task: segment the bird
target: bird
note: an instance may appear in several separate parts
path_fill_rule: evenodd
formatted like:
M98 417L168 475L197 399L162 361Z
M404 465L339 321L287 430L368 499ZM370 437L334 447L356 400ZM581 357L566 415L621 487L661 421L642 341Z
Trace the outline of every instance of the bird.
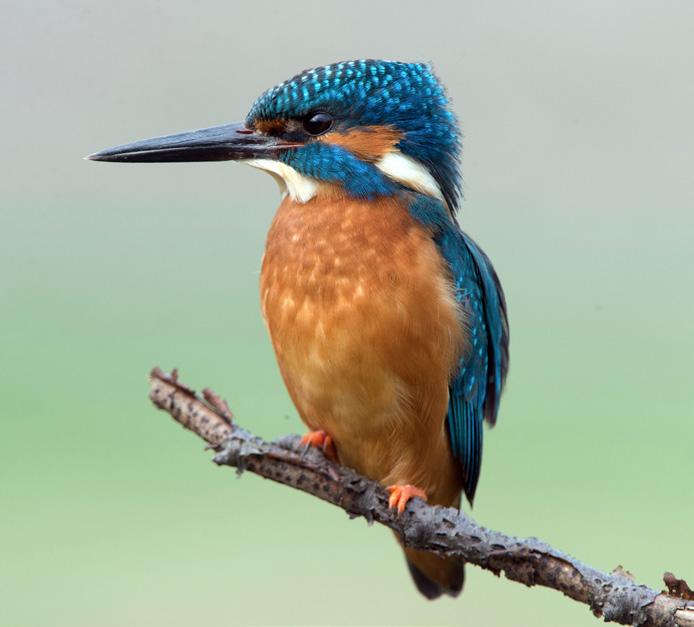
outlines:
M267 236L260 277L260 306L285 386L308 431L301 440L307 445L320 448L328 457L382 484L389 495L389 507L402 516L410 500L418 497L433 505L461 508L461 494L473 505L482 462L483 424L495 425L509 364L509 329L505 297L498 277L486 253L460 228L462 133L448 93L429 63L364 59L330 64L306 70L264 92L254 101L244 121L124 144L88 156L90 160L110 162L145 162L240 161L271 174L281 188L281 199ZM417 588L427 599L458 595L464 586L464 562L403 546L407 565Z

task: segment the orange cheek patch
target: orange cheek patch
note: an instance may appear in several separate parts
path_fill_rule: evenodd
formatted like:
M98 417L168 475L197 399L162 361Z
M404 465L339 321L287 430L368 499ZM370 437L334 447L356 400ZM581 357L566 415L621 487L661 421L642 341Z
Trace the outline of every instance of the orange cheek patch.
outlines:
M373 162L377 161L390 151L402 138L402 134L392 127L388 126L368 126L349 130L345 133L331 132L318 139L324 142L340 146L351 152L364 161Z

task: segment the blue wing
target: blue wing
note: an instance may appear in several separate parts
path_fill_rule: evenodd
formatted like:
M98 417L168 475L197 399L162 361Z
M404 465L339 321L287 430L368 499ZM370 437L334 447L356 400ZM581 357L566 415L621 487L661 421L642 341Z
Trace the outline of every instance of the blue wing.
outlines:
M490 425L495 425L503 385L508 368L508 352L509 334L504 295L492 264L482 251L466 234L459 232L446 236L454 241L441 246L452 272L455 283L456 298L464 312L468 326L469 350L461 357L458 369L450 385L450 399L447 419L453 454L460 459L463 468L464 490L469 502L473 501L481 466L483 438L482 422L485 418Z
M471 238L461 231L447 210L437 201L420 197L410 205L410 214L432 229L434 239L450 269L455 287L455 295L463 313L470 347L461 358L449 388L450 395L447 422L452 450L461 463L465 493L469 501L473 501L481 467L484 419L493 426L496 421L502 389L508 369L509 330L504 296L499 280L489 259Z

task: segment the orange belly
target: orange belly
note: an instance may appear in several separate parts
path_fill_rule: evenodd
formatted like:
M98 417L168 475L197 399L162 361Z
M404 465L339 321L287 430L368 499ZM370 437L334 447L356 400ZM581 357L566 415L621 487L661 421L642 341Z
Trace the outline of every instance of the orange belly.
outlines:
M428 232L411 218L406 208L391 198L379 202L320 196L303 205L284 198L269 231L261 276L261 296L263 311L283 378L303 421L312 429L322 429L333 436L341 462L384 484L412 483L426 490L432 503L456 504L461 487L460 474L450 450L445 425L449 380L464 344L464 326L454 299L445 266Z

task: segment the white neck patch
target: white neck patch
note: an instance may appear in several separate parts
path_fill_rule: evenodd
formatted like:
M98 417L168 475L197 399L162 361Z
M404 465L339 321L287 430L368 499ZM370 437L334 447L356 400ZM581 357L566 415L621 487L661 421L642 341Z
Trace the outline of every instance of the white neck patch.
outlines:
M437 182L425 166L413 159L405 155L398 150L394 150L385 154L380 160L375 163L376 167L390 178L400 183L409 188L419 192L436 198L445 203L443 194L440 187Z
M291 199L302 204L307 202L315 196L318 190L319 182L315 179L303 175L290 166L279 161L268 159L245 160L245 163L251 166L269 172L278 183L283 196L289 195Z

